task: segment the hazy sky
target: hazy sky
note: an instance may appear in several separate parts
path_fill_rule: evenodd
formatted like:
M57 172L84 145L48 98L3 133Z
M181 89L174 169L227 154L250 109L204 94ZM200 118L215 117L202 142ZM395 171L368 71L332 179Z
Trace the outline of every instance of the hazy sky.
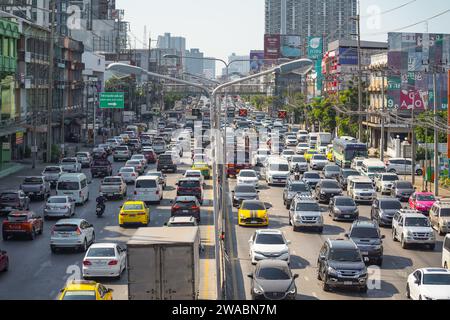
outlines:
M169 32L173 35L187 37L187 48L200 48L206 55L225 59L234 52L240 55L248 55L250 50L257 49L263 49L264 25L264 0L130 0L117 0L118 7L125 9L125 19L131 23L131 33L139 40L133 41L132 46L141 47L144 34L144 24L153 39L165 32ZM407 26L419 21L427 19L445 10L450 9L450 0L361 0L362 6L362 32L363 40L383 41L387 40L386 32ZM450 12L428 22L428 32L450 33ZM383 12L402 5L411 2L406 6L392 12L382 14L379 20L367 18L370 12ZM417 32L425 32L426 28L425 22L414 27L400 31ZM155 41L152 46L156 45Z

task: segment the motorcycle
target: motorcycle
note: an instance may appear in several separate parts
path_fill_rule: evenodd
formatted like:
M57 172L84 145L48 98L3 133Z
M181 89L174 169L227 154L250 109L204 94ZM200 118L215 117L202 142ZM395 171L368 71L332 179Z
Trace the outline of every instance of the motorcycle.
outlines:
M295 172L294 175L295 181L300 181L300 173L299 172Z
M96 213L97 217L100 217L104 214L106 207L104 202L100 202L97 198Z

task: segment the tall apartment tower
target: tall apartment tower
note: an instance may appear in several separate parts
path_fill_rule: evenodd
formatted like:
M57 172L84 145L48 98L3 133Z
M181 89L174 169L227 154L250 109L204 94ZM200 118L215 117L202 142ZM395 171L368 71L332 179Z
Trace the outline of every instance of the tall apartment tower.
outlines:
M299 35L304 39L309 36L324 36L326 44L335 40L344 39L348 40L353 38L352 34L356 34L356 22L350 18L357 15L357 0L265 0L265 34L284 34Z

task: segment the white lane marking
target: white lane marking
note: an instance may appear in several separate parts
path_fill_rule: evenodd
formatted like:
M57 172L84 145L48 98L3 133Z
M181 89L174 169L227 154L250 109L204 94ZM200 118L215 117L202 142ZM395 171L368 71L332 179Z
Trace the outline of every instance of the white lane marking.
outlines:
M312 292L312 295L316 298L318 298L317 294L315 293L317 292Z

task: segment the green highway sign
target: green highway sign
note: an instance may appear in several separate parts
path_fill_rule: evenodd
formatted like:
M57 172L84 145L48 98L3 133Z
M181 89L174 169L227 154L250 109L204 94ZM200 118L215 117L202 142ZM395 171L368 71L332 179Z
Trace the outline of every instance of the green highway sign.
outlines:
M124 93L122 92L104 92L100 93L100 102L99 104L101 109L124 109Z

